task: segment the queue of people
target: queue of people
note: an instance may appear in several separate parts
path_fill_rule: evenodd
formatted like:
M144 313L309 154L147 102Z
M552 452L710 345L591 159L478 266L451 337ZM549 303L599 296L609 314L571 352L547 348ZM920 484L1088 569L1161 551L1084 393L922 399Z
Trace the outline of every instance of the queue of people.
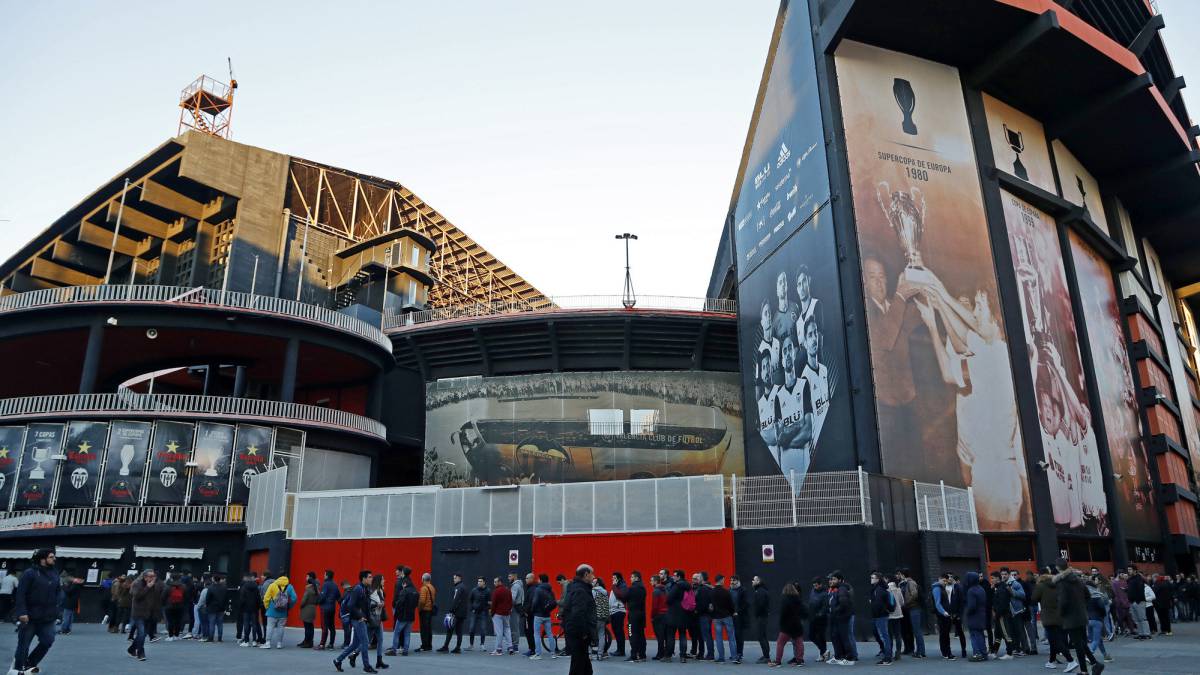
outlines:
M248 572L235 584L221 574L159 573L151 569L105 581L107 631L126 635L128 656L145 662L147 643L181 640L222 643L226 616L233 616L237 646L282 650L287 617L295 608L304 627L300 648L337 651L332 667L342 673L345 663L371 674L390 667L383 658L422 652L457 654L476 649L498 656L522 655L531 659L570 658L570 673L591 673L591 662L621 656L627 661L743 663L745 643L758 642L758 664L804 666L806 640L815 648L815 662L847 667L861 661L856 640L856 589L840 571L812 579L807 585L792 580L773 592L757 574L744 586L739 576L661 569L646 580L640 570L611 573L607 585L588 564L580 564L572 578L557 574L555 588L546 573L475 578L471 585L457 572L441 600L428 571L416 582L409 567L396 565L393 584L371 570L361 570L355 584L335 581L334 571L308 572L300 589L287 576ZM1045 668L1100 674L1113 659L1105 644L1123 635L1140 640L1172 635L1171 622L1197 620L1195 577L1145 576L1133 566L1111 576L1078 570L1061 560L1037 574L1002 568L987 574L943 572L926 594L909 571L874 572L864 581L871 631L879 648L874 663L886 667L905 657L926 659L925 628L935 628L942 659L981 662L1047 655ZM13 670L22 675L35 674L57 636L70 634L83 581L56 571L53 550L36 552L32 567L6 583L19 630ZM646 627L651 627L658 646L654 657L647 657ZM441 647L434 650L432 630L436 622L446 630ZM934 622L925 622L925 608L932 609ZM419 626L419 645L414 645L413 626Z

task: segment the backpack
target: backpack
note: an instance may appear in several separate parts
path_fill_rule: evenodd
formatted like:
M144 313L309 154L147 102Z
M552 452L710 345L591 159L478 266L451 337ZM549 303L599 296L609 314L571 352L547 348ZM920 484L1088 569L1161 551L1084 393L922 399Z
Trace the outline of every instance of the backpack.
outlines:
M287 611L290 607L291 602L287 590L289 589L285 588L280 590L276 597L272 601L272 609L279 611Z
M890 592L891 591L886 591L887 603L887 608L889 612L894 610L896 608L896 604L895 595Z
M168 597L168 604L174 605L183 603L184 599L183 587L176 585L171 588Z
M694 611L696 608L695 590L686 590L681 602L681 608L685 611Z

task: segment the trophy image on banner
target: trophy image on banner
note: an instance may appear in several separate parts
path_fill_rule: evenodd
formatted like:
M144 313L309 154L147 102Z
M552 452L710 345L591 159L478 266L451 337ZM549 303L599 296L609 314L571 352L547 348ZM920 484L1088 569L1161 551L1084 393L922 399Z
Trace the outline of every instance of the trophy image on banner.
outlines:
M924 266L920 249L920 244L923 237L926 212L926 205L923 194L914 186L908 191L892 191L885 180L877 185L877 199L891 227L895 233L906 258L905 279L918 284L930 283L934 277Z
M1090 217L1090 215L1086 200L1087 193L1081 177L1077 175L1076 178L1077 185L1080 195L1080 202L1083 210L1083 214Z
M119 476L130 476L130 470L129 466L135 455L135 448L133 444L124 444L119 452L119 456L121 463L121 467L119 471Z
M1045 311L1042 295L1039 289L1039 282L1037 270L1037 254L1033 248L1034 244L1028 236L1017 240L1016 257L1014 264L1014 270L1024 298L1032 341L1037 345L1042 345L1049 341Z
M45 473L42 467L42 463L48 459L50 452L48 448L39 444L33 449L32 458L35 464L34 468L30 471L29 480L45 480Z
M1027 169L1020 160L1020 153L1024 150L1023 137L1022 132L1009 129L1005 123L1003 129L1007 143L1016 155L1013 167L1015 176L1023 180L1029 180Z
M915 109L916 99L911 83L907 79L894 78L893 85L893 95L903 115L902 130L909 135L918 135L918 130L912 116Z
M219 475L216 466L221 454L220 450L215 448L207 448L205 452L207 460L207 468L203 474L207 477L216 477Z

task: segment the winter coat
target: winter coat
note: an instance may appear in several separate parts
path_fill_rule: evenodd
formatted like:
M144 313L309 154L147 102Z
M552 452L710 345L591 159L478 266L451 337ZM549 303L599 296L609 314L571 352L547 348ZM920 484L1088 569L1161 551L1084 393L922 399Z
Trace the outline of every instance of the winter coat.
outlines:
M630 620L638 619L645 620L646 610L646 590L641 581L635 581L628 586L626 593L626 603L627 613Z
M886 585L882 581L871 585L870 598L870 609L872 618L887 618L891 611L889 599L890 594Z
M887 588L888 592L892 597L895 605L888 615L888 619L899 619L903 618L904 604L904 598L903 591L894 583L889 583Z
M431 580L422 584L419 593L417 604L418 611L423 612L432 612L436 601L437 591Z
M1127 592L1128 599L1132 603L1142 603L1146 601L1145 590L1145 581L1143 577L1136 574L1128 579Z
M14 593L15 609L13 617L27 616L29 621L35 623L53 621L58 618L58 593L60 586L59 578L52 567L43 567L37 563L23 572Z
M227 602L228 590L224 583L214 583L210 586L206 601L205 608L209 614L224 613L227 606Z
M531 588L527 593L531 595L530 606L533 616L538 617L546 618L550 617L557 604L551 587L549 583L538 583Z
M765 621L770 611L770 596L765 584L761 584L753 589L752 608L752 612L756 620L760 622Z
M610 615L621 613L627 613L626 604L628 588L622 581L613 586L608 595L608 599Z
M496 586L493 590L491 596L491 611L494 616L498 616L507 617L511 615L513 608L513 599L511 593L508 588L501 584Z
M469 601L470 610L474 613L488 612L491 595L489 591L484 587L482 588L477 585L470 590Z
M825 587L810 589L807 599L809 615L813 621L823 621L827 620L829 611L829 593Z
M419 600L418 592L411 582L405 582L399 589L395 591L395 596L393 602L393 616L396 621L404 623L410 623L414 621L414 614L418 608Z
M1006 581L1003 580L992 587L992 600L991 604L996 616L1001 617L1011 616L1011 591Z
M1116 607L1119 612L1124 612L1128 610L1130 606L1130 601L1127 592L1127 581L1118 578L1112 585L1113 589L1113 601Z
M711 615L713 619L722 619L731 617L734 612L733 599L729 590L723 586L715 586L712 590L712 608Z
M581 579L575 577L565 589L560 615L561 623L565 634L583 638L589 638L595 634L597 623L597 609L592 587Z
M903 609L908 610L921 608L920 586L915 579L909 578L900 583L898 586L901 590L904 601Z
M1068 568L1053 578L1058 587L1059 603L1059 608L1062 618L1062 627L1067 630L1087 627L1087 604L1089 593L1080 576L1076 570Z
M386 595L382 589L372 589L368 596L368 609L367 619L368 625L373 628L379 627L387 620L386 609Z
M369 612L369 590L361 583L355 585L341 595L340 614L345 625L347 616L351 622L364 620Z
M253 579L244 580L239 590L239 605L241 613L254 613L258 611L261 606L261 598L259 592L258 586Z
M341 594L337 584L331 580L325 580L321 585L318 600L318 604L323 611L334 610L337 606Z
M592 592L595 606L597 621L600 623L607 623L610 619L610 606L608 600L608 595L604 588L599 586L594 586Z
M297 598L295 591L290 584L287 576L280 576L268 587L263 597L263 605L266 610L266 616L269 618L283 618L287 616L288 610L282 610L274 608L274 600L281 593L286 593L289 600L289 608L296 604Z
M1010 612L1012 616L1019 616L1025 611L1027 595L1022 584L1019 580L1010 580L1007 583L1010 598L1009 603Z
M853 614L853 601L852 588L844 582L839 584L836 588L830 590L829 609L829 615L832 620L849 620Z
M131 605L131 585L127 582L122 582L114 585L114 589L117 605L121 608L129 608ZM57 584L57 577L54 582ZM54 589L57 590L57 585Z
M303 623L314 623L316 618L316 613L319 602L319 592L316 587L315 583L306 583L303 596L300 601L300 618Z
M779 632L794 638L801 638L804 634L804 628L803 621L806 615L805 604L799 595L784 594L782 598L780 607Z
M1108 605L1107 597L1102 590L1088 587L1089 595L1087 602L1087 614L1089 621L1104 621L1108 613L1107 609Z
M452 592L453 592L450 611L459 622L467 618L469 611L468 593L461 582L453 586Z
M698 616L710 616L712 611L713 588L706 584L701 584L695 588L696 612Z
M662 585L656 585L652 591L651 606L651 618L653 619L667 614L668 609L667 602L667 589Z
M1171 608L1175 597L1175 584L1167 577L1162 577L1152 586L1156 599L1155 604L1163 603L1160 606Z
M1040 607L1040 614L1043 625L1050 626L1062 626L1062 617L1059 607L1059 597L1057 585L1050 575L1041 575L1034 589L1033 602L1038 603Z
M670 626L677 627L686 627L687 623L687 612L683 609L682 604L685 593L691 589L690 585L685 581L677 581L668 585L667 594L667 619Z
M520 578L513 582L509 588L509 592L514 610L519 616L525 614L526 606L525 600L526 596L524 585Z
M131 589L131 611L130 618L135 619L150 619L157 618L161 610L161 594L158 586L148 587L144 579L139 578L133 585Z
M966 576L966 584L964 618L968 630L983 631L986 627L988 622L987 611L987 592L980 586L978 572L969 572Z

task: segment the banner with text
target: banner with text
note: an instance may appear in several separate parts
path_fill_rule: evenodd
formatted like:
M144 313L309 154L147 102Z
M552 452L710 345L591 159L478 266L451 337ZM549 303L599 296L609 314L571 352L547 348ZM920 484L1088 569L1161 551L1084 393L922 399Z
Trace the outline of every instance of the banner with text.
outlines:
M68 425L65 449L66 460L60 473L58 492L55 502L57 507L74 507L93 506L100 483L100 470L108 433L108 423L91 421L74 421Z
M225 504L227 500L231 459L234 444L235 426L205 422L197 423L195 443L195 460L197 464L191 482L189 504Z
M255 475L269 470L268 461L270 457L273 428L243 424L237 426L237 431L231 483L229 494L231 503L245 504L249 497L251 481Z
M25 426L6 426L0 428L0 510L8 510L17 480L20 456L26 430Z
M49 508L58 462L51 458L60 453L65 438L65 424L29 424L25 438L20 467L20 472L14 508Z
M148 472L146 504L181 505L185 502L188 475L186 466L191 457L192 446L195 429L193 424L173 421L157 421L155 426Z
M111 424L104 473L104 481L101 496L101 503L112 505L137 505L140 501L144 470L149 452L149 447L153 426L151 422L123 421L116 421Z

